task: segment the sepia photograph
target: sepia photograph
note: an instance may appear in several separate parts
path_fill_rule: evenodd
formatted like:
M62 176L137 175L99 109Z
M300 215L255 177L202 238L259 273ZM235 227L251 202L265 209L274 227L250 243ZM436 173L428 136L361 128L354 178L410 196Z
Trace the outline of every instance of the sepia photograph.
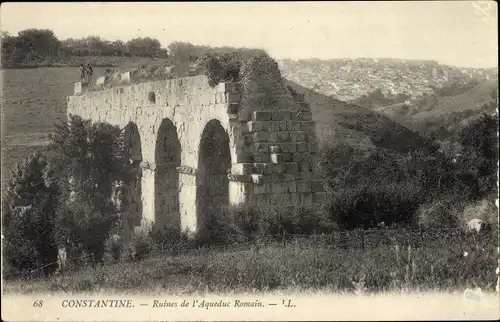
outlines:
M1 251L2 321L295 321L486 320L500 320L498 57L498 6L496 1L348 1L214 2L3 2L0 7L1 54Z

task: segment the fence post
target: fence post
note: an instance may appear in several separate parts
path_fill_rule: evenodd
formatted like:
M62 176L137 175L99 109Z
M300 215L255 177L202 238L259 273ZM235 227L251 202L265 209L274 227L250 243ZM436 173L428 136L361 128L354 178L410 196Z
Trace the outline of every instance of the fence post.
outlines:
M364 231L362 228L361 233L361 241L362 251L365 251L365 240Z
M420 234L422 245L423 248L425 245L424 239L424 235L422 230L420 226L419 228Z

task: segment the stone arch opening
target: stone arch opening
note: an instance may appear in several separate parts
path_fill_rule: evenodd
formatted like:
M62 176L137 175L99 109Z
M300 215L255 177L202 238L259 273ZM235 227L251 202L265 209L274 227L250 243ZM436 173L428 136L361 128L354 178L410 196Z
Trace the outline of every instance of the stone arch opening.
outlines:
M157 136L155 151L155 220L154 228L164 230L166 229L180 231L181 224L180 220L179 199L179 173L177 168L181 163L181 147L176 128L174 124L168 119L164 119L161 124Z
M202 134L199 149L198 172L197 199L197 213L198 231L207 236L211 235L215 216L220 208L229 205L229 187L228 172L231 167L230 141L229 136L218 120L211 120L206 125Z
M122 183L123 191L122 198L122 228L125 238L128 238L132 236L135 227L140 226L141 223L143 207L142 202L142 170L140 165L142 161L142 153L140 133L136 124L130 121L124 129L123 134L123 142L126 155L127 169L127 174Z

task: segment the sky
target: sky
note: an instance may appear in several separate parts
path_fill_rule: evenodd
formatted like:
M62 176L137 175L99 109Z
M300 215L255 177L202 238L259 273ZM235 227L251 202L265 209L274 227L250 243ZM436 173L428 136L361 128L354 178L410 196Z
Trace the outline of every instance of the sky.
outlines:
M88 3L2 3L0 10L0 29L16 36L20 30L29 28L52 29L59 39L78 38L93 35L109 40L119 39L126 41L136 37L150 37L158 39L165 48L173 41L182 41L200 45L263 48L276 59L289 58L293 59L308 58L330 59L363 57L382 58L429 59L456 66L489 68L498 66L497 5L495 1L411 1L381 2L226 2L130 3Z

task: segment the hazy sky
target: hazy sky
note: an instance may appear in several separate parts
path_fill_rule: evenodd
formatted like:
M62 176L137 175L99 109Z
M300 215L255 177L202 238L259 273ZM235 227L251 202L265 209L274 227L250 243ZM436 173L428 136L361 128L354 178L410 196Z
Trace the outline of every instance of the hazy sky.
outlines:
M141 3L1 3L1 29L15 35L18 31L28 28L51 28L59 39L84 37L90 35L96 35L109 40L121 39L125 41L137 37L155 37L166 47L171 41L185 41L201 45L251 47L265 48L274 58L305 58L316 57L321 59L359 57L385 57L438 60L442 63L470 67L497 67L497 2L450 1L442 2L396 2L267 2Z

